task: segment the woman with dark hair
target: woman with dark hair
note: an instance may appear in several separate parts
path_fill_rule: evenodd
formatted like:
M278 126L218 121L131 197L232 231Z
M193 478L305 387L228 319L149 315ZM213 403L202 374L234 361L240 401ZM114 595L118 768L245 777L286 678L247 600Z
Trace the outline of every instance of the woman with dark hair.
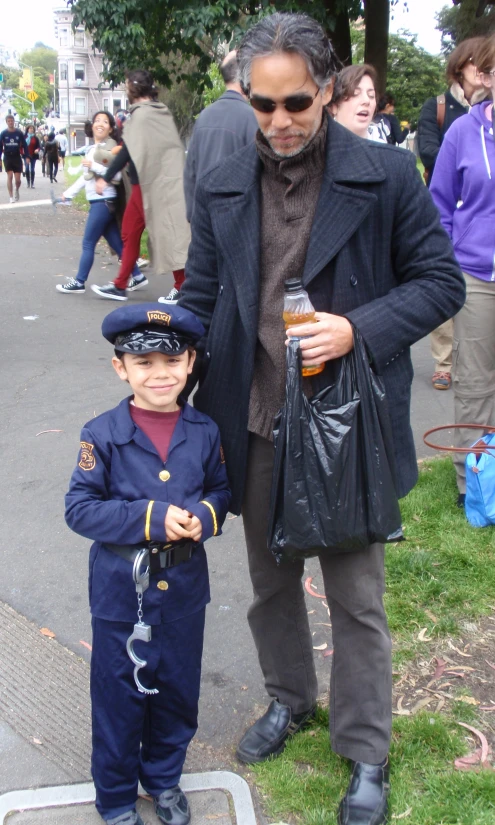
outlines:
M395 113L395 98L387 92L379 98L377 106L377 112L375 122L379 124L381 122L384 127L388 126L389 132L387 136L387 142L394 146L402 143L408 135L410 128L409 124L402 130Z
M376 95L377 75L374 67L368 64L346 66L338 75L334 87L331 101L328 108L335 120L358 136L386 143L386 137L381 135L376 124L372 123L376 107Z
M105 286L92 285L92 289L102 298L121 301L127 299L126 290L131 291L148 283L145 277L131 287L129 281L132 269L139 257L141 236L146 226L150 240L151 264L157 276L173 271L174 287L164 301L176 303L184 276L184 269L190 237L189 225L187 221L183 184L184 150L172 116L168 108L156 99L158 94L151 75L143 69L127 72L126 84L131 116L126 120L123 133L124 141L122 148L103 177L97 184L97 191L101 192L106 183L128 163L132 190L122 222L122 235L124 247L120 269L116 279Z
M492 425L495 421L495 145L493 128L495 108L495 34L483 40L473 59L483 86L492 99L473 105L468 114L456 120L446 134L436 160L430 191L434 201L439 210L442 224L451 238L456 256L466 281L466 303L454 319L452 373L456 424L478 423ZM466 469L462 454L455 454L459 507L465 503ZM473 440L469 430L455 430L456 447L469 447Z
M447 131L458 118L468 113L472 105L484 99L487 95L474 61L474 55L484 42L484 37L468 38L460 43L451 54L447 62L446 73L449 88L444 94L430 98L423 105L418 124L418 147L420 158L425 168L425 181L430 185L437 156ZM433 387L438 390L447 390L451 388L453 319L449 319L430 335L431 352L435 365L432 380Z
M25 157L25 175L28 188L34 188L35 170L36 161L38 161L40 149L40 142L35 133L34 126L30 125L27 129L25 135L28 153Z
M120 255L122 251L122 243L115 215L117 192L115 185L111 183L105 184L101 194L96 190L97 179L93 177L87 179L83 173L64 194L61 199L63 201L72 199L78 192L84 188L90 208L86 223L82 245L82 253L76 278L69 277L66 284L56 284L56 290L62 293L77 294L85 292L85 284L93 263L96 244L103 236L114 250ZM103 175L107 168L93 159L96 148L104 146L110 138L114 144L115 122L113 117L108 111L99 111L92 118L92 133L95 143L89 150L82 163L85 170L90 170L98 175ZM136 265L133 273L139 278L140 272ZM119 178L120 174L112 177Z

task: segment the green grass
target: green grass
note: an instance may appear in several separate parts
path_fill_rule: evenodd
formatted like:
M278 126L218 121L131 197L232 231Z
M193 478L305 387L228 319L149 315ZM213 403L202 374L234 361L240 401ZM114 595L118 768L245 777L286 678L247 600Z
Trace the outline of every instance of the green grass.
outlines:
M396 651L396 665L429 649L416 638L423 627L428 627L428 636L435 640L456 632L462 619L476 620L488 613L495 602L495 529L473 529L455 504L457 493L454 468L450 458L427 461L422 467L418 485L402 503L403 525L407 541L388 547L386 556L387 586L386 605ZM461 721L480 727L477 708L460 702L453 702L451 710L444 714L425 712L412 716L394 716L391 752L391 788L390 803L392 814L408 825L495 825L495 771L463 772L454 769L454 759L473 749L473 741L456 722ZM330 750L327 712L320 708L314 726L290 740L282 756L251 769L271 821L295 822L299 825L334 825L339 801L349 782L349 765Z
M400 717L394 721L391 755L391 784L390 807L396 817L409 811L404 820L407 825L492 825L495 821L495 774L485 771L478 773L456 771L453 765L454 759L466 753L467 747L463 731L455 722L437 714L421 713L412 718ZM319 708L317 719L311 728L290 740L284 753L277 759L252 767L254 779L264 801L264 806L271 821L297 822L301 825L334 825L338 803L345 792L351 774L348 764L331 752L328 735L328 714Z
M417 486L401 503L404 533L407 541L388 547L386 556L387 590L385 600L390 629L394 638L396 653L396 661L414 654L418 645L417 636L422 628L428 627L427 636L439 636L458 633L460 620L475 620L487 613L495 602L495 531L491 528L477 529L470 526L465 517L464 511L456 506L457 492L454 467L450 458L431 460L423 464ZM434 615L435 622L425 611Z

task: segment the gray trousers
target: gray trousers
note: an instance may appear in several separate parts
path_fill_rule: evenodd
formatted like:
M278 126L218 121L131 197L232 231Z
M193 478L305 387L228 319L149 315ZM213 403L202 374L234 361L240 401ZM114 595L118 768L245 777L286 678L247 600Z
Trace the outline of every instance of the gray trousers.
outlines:
M453 364L452 370L454 398L455 424L478 423L495 426L495 282L487 282L464 273L466 284L466 302L454 319ZM455 430L454 443L456 447L469 447L482 435L482 431L470 430ZM465 493L466 485L465 454L457 453L454 458L459 492Z
M336 753L353 760L377 764L385 758L389 749L392 715L392 677L391 644L383 602L385 586L383 544L372 544L366 551L320 557L325 591L331 615L334 652L332 662L330 716L331 746ZM242 511L254 600L248 612L248 618L269 696L291 707L294 713L306 712L316 701L318 689L313 657L313 646L302 582L304 560L278 566L267 548L267 525L274 452L273 443L251 433L250 438L246 487Z

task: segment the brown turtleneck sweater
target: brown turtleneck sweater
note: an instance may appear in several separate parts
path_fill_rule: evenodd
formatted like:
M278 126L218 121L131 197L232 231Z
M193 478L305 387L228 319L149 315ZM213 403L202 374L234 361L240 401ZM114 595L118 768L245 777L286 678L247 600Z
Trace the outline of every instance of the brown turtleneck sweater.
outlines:
M272 441L273 420L284 400L286 367L285 334L283 319L284 281L289 278L301 278L303 271L324 168L328 118L324 117L321 127L307 147L299 155L284 159L275 154L259 130L256 139L257 149L263 164L261 176L261 224L260 287L258 335L250 397L248 430Z

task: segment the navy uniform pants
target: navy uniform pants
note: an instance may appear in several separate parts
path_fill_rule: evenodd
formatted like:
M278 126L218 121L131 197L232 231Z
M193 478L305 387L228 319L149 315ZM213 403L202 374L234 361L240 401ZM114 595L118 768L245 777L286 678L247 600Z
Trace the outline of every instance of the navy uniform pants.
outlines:
M93 645L91 664L92 735L92 773L96 789L96 808L104 819L112 818L135 808L139 780L149 795L155 796L179 783L188 745L197 730L198 707L205 615L204 608L190 616L152 628L152 639L150 643L137 642L134 646L136 654L147 661L147 666L139 670L140 682L147 687L160 689L157 695L146 695L139 692L133 678L134 666L127 654L126 642L133 630L132 624L104 620L92 617Z

